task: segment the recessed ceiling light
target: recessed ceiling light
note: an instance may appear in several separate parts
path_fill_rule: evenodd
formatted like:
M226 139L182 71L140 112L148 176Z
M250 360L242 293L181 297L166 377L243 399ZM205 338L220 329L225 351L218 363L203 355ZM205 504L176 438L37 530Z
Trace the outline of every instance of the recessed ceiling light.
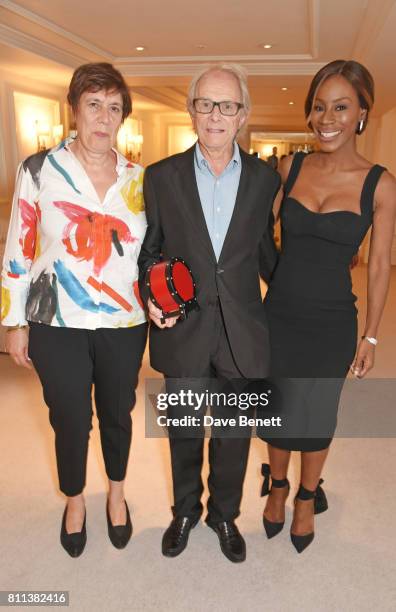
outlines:
M136 50L140 52L145 50L145 47L143 46L138 46L137 45Z
M270 49L272 48L272 44L264 44L262 45L264 49Z
M281 89L282 91L286 91L289 89L286 87L282 87Z
M294 102L293 101L289 101L289 105L294 105Z

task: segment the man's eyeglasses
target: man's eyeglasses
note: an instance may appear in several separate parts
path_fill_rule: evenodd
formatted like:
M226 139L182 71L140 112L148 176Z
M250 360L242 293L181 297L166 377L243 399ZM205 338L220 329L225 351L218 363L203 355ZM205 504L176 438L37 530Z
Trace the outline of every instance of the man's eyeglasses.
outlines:
M196 112L204 114L210 114L213 110L215 106L218 106L221 114L227 116L235 116L238 112L244 106L242 103L231 101L224 101L216 102L209 99L203 98L197 98L193 100L193 105Z

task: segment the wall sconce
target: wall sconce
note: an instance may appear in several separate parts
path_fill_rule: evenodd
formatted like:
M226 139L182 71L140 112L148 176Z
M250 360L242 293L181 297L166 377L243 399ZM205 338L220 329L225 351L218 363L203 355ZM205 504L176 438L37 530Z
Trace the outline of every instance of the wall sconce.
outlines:
M36 127L37 147L37 152L43 151L47 149L49 145L50 129L48 124L37 120L35 122Z
M126 158L135 163L140 163L142 151L143 137L142 133L136 135L132 134L128 136L126 142L126 149L125 154Z

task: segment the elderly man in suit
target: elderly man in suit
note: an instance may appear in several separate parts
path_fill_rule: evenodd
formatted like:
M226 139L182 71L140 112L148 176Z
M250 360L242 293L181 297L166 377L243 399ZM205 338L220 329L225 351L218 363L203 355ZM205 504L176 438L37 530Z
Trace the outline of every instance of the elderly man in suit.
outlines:
M151 365L165 375L168 385L175 379L257 379L267 376L269 367L268 330L260 293L259 273L268 281L276 259L271 229L272 203L279 188L279 177L265 162L247 154L236 144L236 137L248 118L250 103L245 74L239 66L223 64L201 71L191 82L187 104L198 139L197 143L184 153L174 155L148 167L145 173L144 188L148 226L139 261L141 294L147 304L151 320L150 341ZM239 562L246 558L245 542L234 522L239 512L250 441L249 437L216 437L212 436L209 442L209 493L207 523L218 535L222 552L230 561ZM201 475L204 441L202 436L174 435L169 429L174 496L173 519L163 536L162 553L170 558L181 553L187 545L190 529L196 525L203 511L201 500L203 485ZM181 256L190 265L196 282L199 311L191 313L186 320L167 319L165 324L161 324L161 312L149 300L144 278L148 267L155 261ZM169 407L169 415L181 413Z

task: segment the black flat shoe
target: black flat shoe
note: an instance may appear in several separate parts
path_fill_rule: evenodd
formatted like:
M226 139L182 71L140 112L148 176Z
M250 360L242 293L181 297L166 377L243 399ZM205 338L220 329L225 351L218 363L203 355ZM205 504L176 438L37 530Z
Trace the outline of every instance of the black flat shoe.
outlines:
M195 527L199 520L199 518L193 521L187 517L175 517L171 522L169 526L164 533L162 540L162 555L169 557L177 557L186 547L191 529Z
M125 505L126 509L126 524L113 526L109 512L108 505L108 500L106 506L106 513L108 530L108 534L111 542L116 549L121 549L125 548L129 541L131 537L133 530L128 506L126 501L124 500Z
M215 524L207 522L208 526L214 530L217 534L219 539L221 549L223 553L233 563L242 562L246 559L246 545L244 540L237 527L233 521L225 521Z
M75 558L81 555L85 547L87 538L86 529L86 513L85 511L84 519L81 531L68 534L66 530L66 526L67 504L63 514L60 536L60 540L63 547L68 553L71 557Z
M270 468L270 464L262 464L262 468L261 472L264 477L263 487L262 485L261 497L270 494L272 488L279 488L288 487L288 494L290 490L290 484L287 478L281 480L271 477L271 489L269 486L269 480L271 475ZM263 523L266 534L269 540L281 532L284 526L284 522L276 522L270 521L263 515Z

